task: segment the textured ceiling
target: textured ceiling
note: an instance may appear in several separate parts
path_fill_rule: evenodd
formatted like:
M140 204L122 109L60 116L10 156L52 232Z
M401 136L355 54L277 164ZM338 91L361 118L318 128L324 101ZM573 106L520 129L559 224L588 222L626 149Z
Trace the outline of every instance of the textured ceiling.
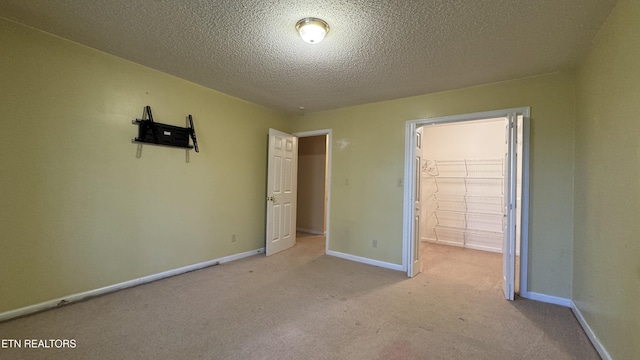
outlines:
M0 0L0 16L31 26L269 108L292 112L324 110L536 75L575 67L614 5L615 0L340 0L188 0ZM301 40L295 30L295 22L307 16L319 17L328 22L331 29L322 44L310 45Z

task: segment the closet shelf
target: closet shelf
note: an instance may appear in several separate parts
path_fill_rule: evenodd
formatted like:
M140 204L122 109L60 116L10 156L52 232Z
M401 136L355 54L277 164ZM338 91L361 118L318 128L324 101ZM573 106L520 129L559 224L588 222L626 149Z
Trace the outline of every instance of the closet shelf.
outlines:
M502 238L503 232L486 231L482 230L462 229L458 228L439 225L436 225L435 229L438 230L438 229L445 230L457 233L464 234L472 235L489 236L498 237Z
M459 214L464 215L468 214L473 215L479 215L483 216L500 217L500 218L504 217L504 213L492 212L479 212L460 210L454 210L442 209L438 208L432 211L439 213L444 213Z
M502 246L503 234L499 233L482 231L460 231L459 229L442 227L437 227L434 229L435 239L429 239L429 241L433 241L447 245L463 247L485 251L498 252L502 252Z
M437 200L442 201L464 201L462 200L482 201L486 200L488 202L500 200L502 201L503 195L481 195L467 194L461 195L457 193L452 193L440 191L433 192L433 194Z
M442 176L439 175L435 176L425 176L427 177L431 177L435 179L486 179L498 179L502 180L505 176Z
M435 222L432 228L436 241L446 244L501 252L505 221L504 216L504 160L500 159L468 160L427 160L422 167L422 175L423 181L432 180L431 184L432 188L431 194L435 209L429 209Z
M480 195L458 194L434 192L433 196L436 206L436 210L447 211L468 212L473 213L486 214L503 215L504 211L504 201L503 196L493 195Z
M482 178L486 177L493 178L500 178L504 176L504 166L503 159L466 159L462 160L427 160L423 167L423 171L431 176L446 177L461 177Z
M501 233L504 228L504 215L486 214L475 214L467 212L453 212L441 211L435 210L436 225L452 228L458 228L464 231L467 230L475 230Z

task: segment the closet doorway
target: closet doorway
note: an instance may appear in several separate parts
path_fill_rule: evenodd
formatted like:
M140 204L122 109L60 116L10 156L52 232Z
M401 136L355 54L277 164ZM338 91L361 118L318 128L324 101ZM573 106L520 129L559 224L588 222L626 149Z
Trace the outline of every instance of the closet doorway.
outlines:
M316 239L324 239L326 252L328 248L328 212L329 194L330 150L329 146L331 133L329 129L293 134L298 137L298 161L296 231L302 235Z
M524 140L528 135L528 108L522 108L407 122L407 139L405 205L405 222L404 243L408 275L413 276L442 260L433 256L451 256L455 258L474 256L473 261L487 261L486 266L495 268L495 281L503 281L503 291L507 300L513 300L514 294L526 292L526 250L528 218L528 142Z

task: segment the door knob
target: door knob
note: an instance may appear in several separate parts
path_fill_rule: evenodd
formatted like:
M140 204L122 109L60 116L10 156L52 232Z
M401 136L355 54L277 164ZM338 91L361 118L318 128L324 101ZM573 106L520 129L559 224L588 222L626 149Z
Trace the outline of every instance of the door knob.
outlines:
M271 196L266 198L268 199L266 200L270 201L275 202L275 197L273 196Z

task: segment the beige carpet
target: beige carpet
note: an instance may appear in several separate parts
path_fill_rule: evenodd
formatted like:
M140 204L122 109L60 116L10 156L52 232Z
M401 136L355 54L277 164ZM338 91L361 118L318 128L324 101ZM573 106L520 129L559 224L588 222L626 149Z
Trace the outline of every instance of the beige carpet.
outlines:
M495 254L438 246L427 249L425 272L414 279L407 279L404 273L370 266L324 255L323 237L301 237L294 248L271 257L255 256L111 294L27 317L0 323L0 339L75 339L75 349L0 349L0 359L352 359L600 359L569 309L521 299L511 303L503 299L498 278L494 276L495 266L483 260L484 256L495 259Z

